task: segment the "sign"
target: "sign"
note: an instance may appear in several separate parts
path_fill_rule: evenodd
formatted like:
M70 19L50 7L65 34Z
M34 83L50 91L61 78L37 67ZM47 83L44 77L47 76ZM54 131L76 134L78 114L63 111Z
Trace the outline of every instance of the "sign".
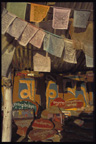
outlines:
M52 122L51 121L46 119L40 118L41 119L37 119L33 122L32 127L36 129L53 129L54 126Z
M34 113L33 109L29 109L27 110L15 110L11 111L13 112L13 119L25 119L34 118Z
M82 100L74 98L72 99L70 99L66 101L65 100L65 104L64 109L68 109L77 110L79 108L84 107L84 102L82 102Z
M58 89L56 83L52 81L49 81L46 89L46 107L47 109L50 105L52 99L53 100L58 97Z
M55 129L49 130L43 129L45 130L39 129L34 129L30 131L28 135L28 138L31 139L31 140L36 142L39 141L45 140L54 136L57 132Z
M54 105L60 107L64 107L65 103L65 101L61 98L56 98L56 100L55 98L51 104L52 107Z
M26 78L26 79L23 78L19 80L19 98L22 99L26 99L27 98L33 101L35 101L35 83L34 79L30 78Z
M15 103L13 103L13 111L16 110L21 110L32 109L30 110L34 109L35 114L37 115L39 105L38 107L38 104L34 103L36 102L23 101L19 101Z

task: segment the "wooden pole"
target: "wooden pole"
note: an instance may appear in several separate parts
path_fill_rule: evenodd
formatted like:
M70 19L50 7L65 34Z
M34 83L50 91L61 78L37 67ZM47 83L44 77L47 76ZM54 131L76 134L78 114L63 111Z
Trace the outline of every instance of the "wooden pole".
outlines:
M3 125L2 129L3 127L2 132L2 142L11 142L12 127L12 84L11 79L10 79L6 77L3 78L4 93L4 102L3 117Z

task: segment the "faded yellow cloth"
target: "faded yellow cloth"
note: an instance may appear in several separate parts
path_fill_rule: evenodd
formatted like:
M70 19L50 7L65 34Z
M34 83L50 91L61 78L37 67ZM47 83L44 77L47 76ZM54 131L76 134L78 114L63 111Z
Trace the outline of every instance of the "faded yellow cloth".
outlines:
M46 17L49 10L50 6L41 5L37 4L31 3L30 17L30 21L35 22L40 22Z

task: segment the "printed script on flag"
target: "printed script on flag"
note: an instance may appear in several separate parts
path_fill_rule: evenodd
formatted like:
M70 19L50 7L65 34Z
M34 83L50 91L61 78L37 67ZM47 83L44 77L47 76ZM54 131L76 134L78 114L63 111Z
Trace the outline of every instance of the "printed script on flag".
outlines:
M42 48L41 47L45 34L45 32L44 31L40 29L38 32L37 30L37 32L32 38L29 43L33 45L38 48Z
M74 10L74 17L73 26L75 27L82 28L86 28L90 14L90 12L88 11L80 11Z
M19 44L24 45L22 46L26 46L31 39L36 33L39 29L34 26L33 26L30 24L28 24L24 30L21 36L20 36L18 40Z
M14 20L16 17L16 15L14 15L8 12L9 13L5 12L7 13L3 15L1 23L2 27L2 29L1 33L4 34L5 34L8 28Z
M73 42L66 39L65 44L64 55L63 60L69 63L77 64L75 63L77 63L76 56L76 49L74 49Z
M7 31L8 34L14 37L16 38L14 39L18 39L27 25L27 22L22 20L18 18L17 18L13 21L12 25L10 25Z
M46 72L50 72L51 68L51 62L50 57L46 56L46 52L41 51L43 52L40 51L35 53L34 51L33 56L33 67L34 71Z
M68 29L69 18L71 10L71 9L66 8L62 8L54 7L53 10L53 18L52 27L55 29Z
M46 17L49 10L50 6L41 5L37 4L31 3L30 17L30 21L33 22L40 22Z

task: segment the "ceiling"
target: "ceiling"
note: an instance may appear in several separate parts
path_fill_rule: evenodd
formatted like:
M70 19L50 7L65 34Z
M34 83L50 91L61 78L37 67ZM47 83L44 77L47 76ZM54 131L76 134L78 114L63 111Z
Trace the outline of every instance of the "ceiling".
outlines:
M39 50L38 49L30 44L29 44L25 47L24 47L20 45L15 41L13 37L12 37L7 34L5 34L6 39L8 42L6 45L6 47L10 49L13 45L17 47L16 48L13 58L11 66L10 65L11 69L12 69L16 71L27 70L33 70L33 51L37 51ZM81 50L77 50L76 54L77 60L77 64L73 64L63 61L63 57L59 58L54 56L50 54L47 54L50 56L51 60L51 72L54 73L76 73L80 71L83 72L90 70L94 70L94 68L90 68L86 67L85 55L83 51ZM50 5L61 7L69 8L73 9L71 11L70 18L73 18L73 13L74 9L81 9L92 10L91 13L89 20L90 21L94 21L93 12L93 3L91 2L56 2ZM67 38L70 39L69 30L54 30L51 25L52 21L53 12L51 11L53 10L51 7L50 9L47 16L43 21L39 23L39 27L43 29L51 32L61 36L62 35L63 35ZM30 8L30 4L28 4L27 7L25 20L28 22L30 22L29 20ZM40 4L48 5L51 3L47 2L37 2ZM4 2L1 3L1 8L5 7L6 9L6 3ZM42 46L41 49L39 51L43 51L43 50ZM31 23L34 24L36 23ZM80 28L79 31L80 33Z

